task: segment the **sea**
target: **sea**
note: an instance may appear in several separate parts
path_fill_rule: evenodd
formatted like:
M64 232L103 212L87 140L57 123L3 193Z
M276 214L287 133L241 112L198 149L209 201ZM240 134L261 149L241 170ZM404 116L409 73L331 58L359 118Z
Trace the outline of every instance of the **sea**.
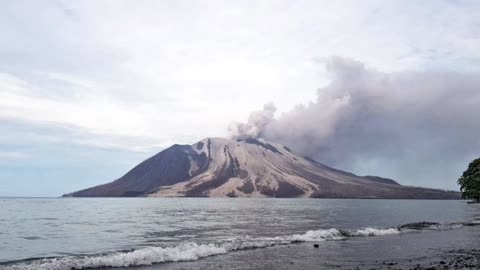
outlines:
M363 262L394 259L411 261L417 258L430 256L429 252L468 247L480 247L480 227L473 226L480 223L480 205L457 200L373 200L323 199L283 199L267 198L263 199L231 198L0 198L0 269L41 269L56 270L113 268L138 269L300 269L302 263L312 260L311 266L323 264L326 270L335 263L352 267Z

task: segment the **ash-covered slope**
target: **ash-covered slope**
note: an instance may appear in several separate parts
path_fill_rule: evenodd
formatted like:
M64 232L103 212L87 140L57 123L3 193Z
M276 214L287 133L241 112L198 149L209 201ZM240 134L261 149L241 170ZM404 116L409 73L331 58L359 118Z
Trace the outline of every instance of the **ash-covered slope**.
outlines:
M238 197L306 197L329 198L386 198L431 199L453 199L460 198L459 193L432 189L402 186L390 179L372 176L362 177L326 166L306 157L296 154L286 147L261 139L249 139L242 141L237 141L220 138L207 138L193 145L175 145L161 152L138 165L121 178L110 183L63 195L77 197L107 197L140 196L167 197L177 196Z

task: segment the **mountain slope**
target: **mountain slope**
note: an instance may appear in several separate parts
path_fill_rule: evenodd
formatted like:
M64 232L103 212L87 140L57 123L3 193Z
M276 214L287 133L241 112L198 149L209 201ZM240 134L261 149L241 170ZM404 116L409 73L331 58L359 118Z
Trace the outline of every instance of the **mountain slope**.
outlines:
M174 145L141 163L119 179L109 183L68 194L63 196L84 197L151 196L156 197L189 196L226 197L305 197L328 198L391 198L446 199L460 198L459 193L440 190L401 186L393 180L374 176L362 177L326 166L306 157L296 154L288 148L262 139L249 139L242 141L236 141L219 138L207 138L192 145Z

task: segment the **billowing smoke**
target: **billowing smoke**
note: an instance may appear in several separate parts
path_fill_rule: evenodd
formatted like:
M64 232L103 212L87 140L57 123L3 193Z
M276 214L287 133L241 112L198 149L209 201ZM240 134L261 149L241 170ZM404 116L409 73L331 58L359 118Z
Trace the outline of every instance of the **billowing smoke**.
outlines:
M471 159L480 156L480 74L455 72L440 72L436 71L384 73L368 68L360 62L338 57L328 60L326 66L331 76L331 84L318 90L317 100L306 105L300 105L291 111L281 115L276 119L272 117L274 110L269 113L250 135L263 137L289 146L299 152L326 164L360 174L371 174L395 178L404 184L430 186L434 187L456 189L456 180ZM248 130L252 121L248 123L236 125ZM257 112L252 114L252 118L259 116ZM247 136L249 132L243 132L241 136Z
M243 123L235 122L231 123L228 128L230 138L241 140L249 138L255 138L263 136L263 132L265 129L266 125L270 123L273 119L276 109L272 102L267 104L265 104L263 110L259 111L255 111L251 113L248 119L248 123Z

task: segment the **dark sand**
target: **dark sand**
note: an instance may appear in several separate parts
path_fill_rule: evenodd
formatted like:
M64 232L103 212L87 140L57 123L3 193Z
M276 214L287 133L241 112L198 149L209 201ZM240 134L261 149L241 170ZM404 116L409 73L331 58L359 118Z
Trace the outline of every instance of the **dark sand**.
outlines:
M274 269L278 270L285 269L300 269L304 270L315 269L447 269L480 269L480 226L442 231L428 231L407 233L396 235L352 238L344 241L333 241L319 242L319 247L315 248L313 243L303 243L234 252L229 254L210 257L191 262L166 263L145 267L140 267L135 269L150 270L209 269Z

